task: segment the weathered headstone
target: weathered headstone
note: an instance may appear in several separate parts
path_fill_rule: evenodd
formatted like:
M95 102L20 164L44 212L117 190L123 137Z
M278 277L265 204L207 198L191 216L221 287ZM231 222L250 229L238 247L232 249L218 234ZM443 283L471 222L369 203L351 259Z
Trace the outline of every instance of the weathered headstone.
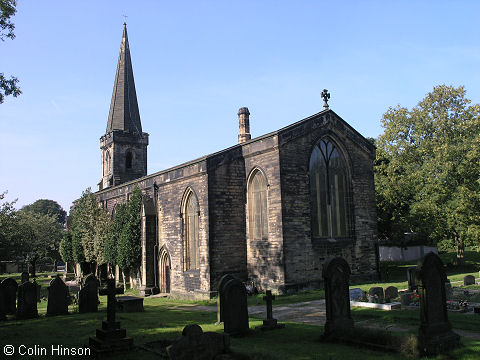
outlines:
M200 360L215 359L217 356L228 352L229 346L229 335L212 332L206 332L204 333L200 326L196 324L186 325L182 332L182 336L174 341L171 345L166 348L170 359L175 360Z
M37 304L37 287L35 283L30 282L26 282L18 286L18 295L17 308L16 315L17 319L25 319L34 318L38 317Z
M50 281L50 284L48 288L48 293L47 316L60 315L64 315L68 314L69 294L69 290L58 274L54 279Z
M99 304L98 295L98 282L94 276L89 275L85 280L83 285L78 294L78 298L79 310L80 313L97 312L98 310L98 302Z
M422 355L434 355L445 352L459 345L459 336L453 332L450 322L448 320L446 304L445 283L447 279L442 261L437 254L429 252L421 261L417 267L416 276L416 281L420 298L420 314L421 324L419 330L419 349Z
M27 271L25 271L21 273L21 283L28 282L29 280L30 275L29 274Z
M415 296L415 292L412 292L408 291L406 292L402 292L400 295L400 301L402 306L408 306L412 304L413 302L413 297Z
M475 285L475 277L472 275L468 275L464 277L464 286L473 285Z
M3 295L4 307L5 314L16 315L16 302L18 285L16 281L12 278L6 278L1 282L0 286L3 290Z
M247 296L244 284L239 279L232 279L227 281L223 288L224 292L223 318L224 326L224 332L225 332L232 336L247 334L249 330Z
M263 297L263 300L266 301L266 307L267 317L264 321L263 319L263 324L261 328L263 330L271 330L283 328L286 326L283 324L279 324L277 323L277 319L273 318L273 310L272 301L276 298L272 294L271 290L266 290L266 296Z
M107 279L107 289L100 289L100 295L107 295L107 321L102 321L102 328L96 330L96 336L89 339L89 344L92 351L93 355L99 357L103 354L114 352L131 350L133 347L133 339L129 337L126 337L126 331L124 328L120 328L120 322L116 321L115 317L116 313L116 302L115 295L124 293L123 287L121 288L115 288L115 279ZM91 283L86 286L93 284Z
M125 312L143 312L144 310L143 302L144 298L143 297L127 296L120 296L116 298L117 309L118 311Z
M359 288L349 289L349 297L350 301L352 301L359 300L363 298L363 293L362 289Z
M217 293L217 324L219 324L223 322L223 318L224 296L225 292L224 291L224 287L226 283L230 280L234 279L234 277L230 274L226 274L221 277L221 278L219 282Z
M397 288L394 286L389 286L385 289L384 293L385 299L389 302L393 299L397 298L398 296L398 288Z
M350 313L349 286L350 269L348 263L342 258L333 258L326 261L323 265L323 275L325 287L326 313L326 319L324 337L335 337L341 334L344 330L354 328L354 323Z
M370 287L368 294L376 300L373 302L378 302L380 303L384 301L384 291L382 287L372 287L371 289Z
M417 288L415 280L415 275L416 267L414 266L407 268L407 272L408 290L411 291L415 291Z

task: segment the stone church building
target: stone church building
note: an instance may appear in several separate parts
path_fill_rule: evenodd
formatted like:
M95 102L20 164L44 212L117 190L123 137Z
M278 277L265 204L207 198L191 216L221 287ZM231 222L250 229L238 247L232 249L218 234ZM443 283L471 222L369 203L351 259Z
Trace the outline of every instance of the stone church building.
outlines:
M142 223L142 261L138 283L141 292L147 294L154 290L186 297L207 298L215 294L220 277L228 272L245 281L251 281L259 288L281 293L319 285L322 278L322 265L328 257L342 256L350 263L353 278L372 279L378 277L377 234L373 165L375 147L329 108L325 100L324 110L281 129L252 139L250 134L249 109L243 106L238 112L239 131L238 143L229 148L153 174L147 175L147 148L150 136L142 128L136 94L126 26L124 25L119 57L106 131L100 139L102 176L96 195L102 206L113 213L117 204L126 201L136 185L143 192Z

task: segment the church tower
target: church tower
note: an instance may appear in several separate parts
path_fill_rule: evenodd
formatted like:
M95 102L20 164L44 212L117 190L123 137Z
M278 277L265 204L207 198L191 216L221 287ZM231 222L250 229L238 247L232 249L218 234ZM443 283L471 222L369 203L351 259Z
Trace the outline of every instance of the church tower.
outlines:
M100 139L102 178L98 185L99 190L124 183L147 175L147 150L149 134L142 131L141 123L135 88L132 65L129 47L126 24L124 26L113 91L107 125L106 132Z

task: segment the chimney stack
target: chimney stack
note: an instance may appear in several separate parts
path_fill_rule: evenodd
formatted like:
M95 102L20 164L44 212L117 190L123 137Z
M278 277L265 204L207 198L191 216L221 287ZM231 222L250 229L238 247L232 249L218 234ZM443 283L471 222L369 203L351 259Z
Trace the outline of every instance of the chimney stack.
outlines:
M251 139L250 129L249 122L249 115L250 115L249 111L247 107L243 107L239 109L238 113L239 125L239 129L238 142L241 143L245 142Z

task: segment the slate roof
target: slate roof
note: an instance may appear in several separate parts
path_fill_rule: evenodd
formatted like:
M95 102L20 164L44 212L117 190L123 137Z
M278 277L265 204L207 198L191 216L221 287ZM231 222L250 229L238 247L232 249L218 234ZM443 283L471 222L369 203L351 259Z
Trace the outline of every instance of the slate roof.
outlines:
M121 130L142 135L142 130L135 88L133 72L126 25L124 22L124 26L114 86L106 131L108 133L114 130Z

